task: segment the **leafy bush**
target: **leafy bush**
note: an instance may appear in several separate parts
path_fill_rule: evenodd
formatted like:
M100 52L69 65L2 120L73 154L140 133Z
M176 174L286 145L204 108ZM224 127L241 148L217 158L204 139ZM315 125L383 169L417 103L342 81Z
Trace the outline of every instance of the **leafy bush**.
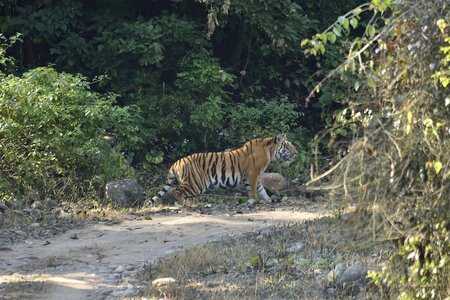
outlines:
M166 150L169 155L182 156L193 151L203 151L208 148L207 140L217 140L219 130L223 127L229 97L226 88L231 86L234 77L221 69L217 59L211 57L211 53L204 48L198 52L192 51L187 53L180 63L178 77L174 86L166 89L160 89L158 94L153 94L153 87L148 89L143 88L129 96L135 104L131 104L126 107L131 113L120 118L116 127L125 150L134 153L142 152L144 156L154 147ZM152 147L144 147L149 144Z
M68 196L75 196L77 192L87 186L87 182L94 177L101 181L131 175L121 155L113 150L103 139L105 127L114 123L117 116L127 114L119 108L111 106L115 100L115 95L111 94L103 96L90 91L89 84L83 77L57 72L50 68L38 68L29 71L21 77L2 75L0 82L0 167L2 175L0 179L0 189L5 197L23 194L28 189L37 188L44 196L59 193Z
M30 1L6 1L4 7L6 18L0 17L1 31L24 33L24 46L15 45L12 53L20 62L21 70L53 63L56 70L82 74L87 77L104 76L104 80L91 87L97 91L118 93L117 106L126 107L127 114L122 116L115 129L119 134L122 149L133 162L144 161L148 152L156 148L175 158L194 151L216 150L236 146L246 136L266 136L267 126L263 124L264 118L254 115L261 106L257 99L263 99L272 109L263 109L275 132L294 128L294 124L308 126L301 113L305 110L300 104L322 74L310 79L311 74L316 73L318 60L314 57L305 57L299 42L316 28L325 24L324 19L337 15L362 0L338 1L304 1L300 4L292 0L251 2L239 0L224 0L203 2L143 1L136 3L93 1L55 1L34 0ZM297 113L296 118L285 108L286 118L271 118L276 107L270 103L287 104ZM343 90L336 86L318 105L331 106L333 95L338 102ZM240 129L231 139L220 139L219 133L232 127ZM342 60L337 46L335 52L322 62L336 63ZM246 120L243 115L251 117L255 122ZM315 120L315 129L322 126ZM241 128L249 128L243 135ZM311 119L318 117L315 111ZM279 102L283 97L287 102Z

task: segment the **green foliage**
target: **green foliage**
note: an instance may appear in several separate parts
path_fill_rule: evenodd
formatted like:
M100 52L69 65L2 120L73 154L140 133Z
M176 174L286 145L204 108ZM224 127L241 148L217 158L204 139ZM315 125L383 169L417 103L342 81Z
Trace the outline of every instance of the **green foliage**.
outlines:
M339 1L309 0L298 3L290 0L250 2L239 0L202 1L143 1L139 2L67 0L56 1L40 0L4 1L2 8L6 17L0 20L0 27L10 34L23 33L23 43L8 51L17 59L20 73L36 66L44 66L51 62L56 70L74 74L79 73L96 82L90 87L99 94L113 92L116 96L116 105L122 109L115 111L117 118L108 129L117 139L120 151L124 152L129 163L142 163L151 171L161 159L160 151L164 152L164 159L173 160L193 152L214 151L238 147L255 136L261 137L284 132L294 133L299 145L307 143L308 128L320 129L320 111L327 116L331 115L345 103L345 93L353 86L352 82L322 88L323 93L308 116L304 115L303 98L313 89L326 70L343 62L340 52L345 45L337 42L329 47L322 58L304 56L301 41L335 18L361 3L361 0ZM340 19L343 30L364 23L364 16L359 19ZM17 72L17 68L5 73Z
M146 154L146 159L148 163L143 164L143 168L147 171L153 171L155 166L163 162L163 157L164 153L161 151L157 151L156 149L152 149L151 151Z
M187 53L179 64L180 72L173 88L160 90L158 95L152 95L148 89L140 89L137 93L129 95L132 99L136 99L135 104L127 106L133 112L119 119L117 127L122 139L125 150L133 152L142 151L145 144L150 144L154 147L158 146L171 152L175 150L179 154L185 155L200 147L203 151L207 146L206 141L218 137L217 131L223 126L229 96L225 89L231 85L234 77L221 69L216 58L212 58L209 51L203 49L198 52L192 51ZM205 144L201 148L202 140Z
M21 38L22 34L20 33L16 33L16 35L12 36L8 39L2 34L0 34L0 67L4 69L5 73L9 73L13 72L16 68L16 62L15 58L11 56L7 56L7 50L12 47L15 43L19 41L20 43L22 40ZM2 73L1 70L0 73Z
M121 155L112 150L103 139L103 130L113 122L120 109L112 106L115 100L115 94L101 96L89 90L89 83L82 77L57 72L50 68L38 68L29 71L21 77L10 75L0 79L0 160L2 172L0 188L5 194L19 194L30 188L37 188L43 193L48 195L56 190L60 193L71 193L70 189L78 189L77 185L96 176L102 181L130 175Z

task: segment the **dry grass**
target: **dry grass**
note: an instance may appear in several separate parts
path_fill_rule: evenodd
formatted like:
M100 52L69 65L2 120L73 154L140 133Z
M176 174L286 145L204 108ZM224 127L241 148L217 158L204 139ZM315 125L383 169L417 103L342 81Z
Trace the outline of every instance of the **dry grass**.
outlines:
M149 267L145 276L145 280L167 277L174 277L178 283L160 287L152 286L144 295L153 299L317 299L355 299L348 292L336 289L335 282L327 275L339 262L347 266L354 264L365 264L379 267L388 260L390 244L379 244L367 249L357 249L359 235L349 229L347 224L343 224L335 218L323 218L319 220L276 228L271 231L255 232L241 237L211 243L191 248L180 254L168 257ZM302 243L303 247L295 252L289 249L297 243ZM360 296L369 291L365 290Z
M0 276L0 300L26 299L35 299L37 294L39 294L45 289L46 283L48 276L44 275L39 275L35 274L31 275L22 275L17 274L10 276Z

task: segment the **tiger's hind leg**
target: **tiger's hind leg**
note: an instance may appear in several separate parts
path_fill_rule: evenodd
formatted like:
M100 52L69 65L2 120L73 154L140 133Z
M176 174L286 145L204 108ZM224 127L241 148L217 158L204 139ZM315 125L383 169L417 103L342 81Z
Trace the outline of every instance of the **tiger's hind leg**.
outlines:
M178 204L182 206L184 206L185 202L183 190L182 186L180 185L179 187L175 188L172 189L172 194L176 199ZM180 188L181 186L181 190Z

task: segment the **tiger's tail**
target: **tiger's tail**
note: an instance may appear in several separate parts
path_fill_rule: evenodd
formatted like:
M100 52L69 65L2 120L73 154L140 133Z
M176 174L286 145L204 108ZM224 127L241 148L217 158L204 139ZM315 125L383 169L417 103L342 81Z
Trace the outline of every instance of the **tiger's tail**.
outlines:
M149 200L144 204L149 205L151 205L155 203L156 201L162 197L167 193L171 191L175 183L178 181L177 176L177 172L172 167L169 172L168 176L163 188L150 200Z

